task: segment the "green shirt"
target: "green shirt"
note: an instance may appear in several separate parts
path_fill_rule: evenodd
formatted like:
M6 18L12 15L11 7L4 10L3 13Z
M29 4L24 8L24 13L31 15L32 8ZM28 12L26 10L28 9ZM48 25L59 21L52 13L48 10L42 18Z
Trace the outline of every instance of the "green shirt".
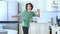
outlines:
M22 15L23 19L22 26L27 27L29 27L29 23L32 18L32 17L36 15L35 13L31 11L30 14L26 9L24 12L23 10L20 14L21 17Z

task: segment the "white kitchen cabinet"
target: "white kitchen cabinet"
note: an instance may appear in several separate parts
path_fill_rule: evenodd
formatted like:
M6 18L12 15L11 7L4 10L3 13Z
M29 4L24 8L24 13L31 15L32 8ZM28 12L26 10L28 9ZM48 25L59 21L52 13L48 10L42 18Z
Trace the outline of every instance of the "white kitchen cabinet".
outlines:
M44 23L40 23L39 26L39 28L40 34L48 34L49 32L49 28L48 24Z
M58 6L60 12L60 0L58 0Z
M44 11L45 9L46 4L44 3L47 1L43 0L36 0L31 2L33 5L34 6L33 11L37 11L37 9L40 9L40 11Z
M52 11L52 2L54 1L50 0L46 0L46 7L45 11Z
M30 23L29 32L29 34L49 34L49 27L48 23L32 23L34 22ZM19 34L23 34L21 23L20 22L19 29Z
M21 4L19 6L20 10L25 10L25 7L27 3L32 3L33 5L33 11L37 11L37 9L41 9L39 10L44 11L46 7L46 3L45 5L46 1L44 0L30 0L32 1L28 0L24 1L25 0L21 0L19 3Z
M38 27L36 23L31 23L30 26L29 30L29 34L37 34L37 27Z
M58 11L59 10L59 6L60 2L59 3L60 0L46 0L46 7L45 11Z
M49 27L47 23L31 23L30 28L29 34L48 34L49 32Z

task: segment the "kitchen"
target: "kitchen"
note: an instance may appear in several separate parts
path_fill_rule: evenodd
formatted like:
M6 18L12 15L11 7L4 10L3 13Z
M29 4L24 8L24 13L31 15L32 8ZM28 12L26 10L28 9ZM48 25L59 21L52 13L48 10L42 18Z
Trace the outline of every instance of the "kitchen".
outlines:
M60 17L60 0L0 0L0 28L1 26L0 30L0 34L6 34L4 33L9 34L23 34L21 23L22 21L22 17L16 18L11 18L11 16L13 16L19 13L21 12L19 11L25 10L25 4L28 3L32 3L34 7L32 11L36 13L37 13L37 10L39 7L40 11L40 17L36 17L36 16L32 18L34 19L31 19L29 30L29 34L55 34L59 34L60 30L59 26L60 24L59 23L60 19L59 21ZM57 27L57 25L58 25L58 26ZM10 31L11 31L11 32L10 33ZM51 33L51 32L52 32L53 33Z

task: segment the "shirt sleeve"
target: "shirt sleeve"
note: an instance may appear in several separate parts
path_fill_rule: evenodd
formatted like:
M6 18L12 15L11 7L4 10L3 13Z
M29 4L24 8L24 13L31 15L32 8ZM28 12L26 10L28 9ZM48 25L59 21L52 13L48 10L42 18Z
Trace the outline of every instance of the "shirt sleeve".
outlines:
M18 14L21 16L25 15L24 14L24 11L22 11Z
M32 11L32 16L36 16L37 15L33 12Z

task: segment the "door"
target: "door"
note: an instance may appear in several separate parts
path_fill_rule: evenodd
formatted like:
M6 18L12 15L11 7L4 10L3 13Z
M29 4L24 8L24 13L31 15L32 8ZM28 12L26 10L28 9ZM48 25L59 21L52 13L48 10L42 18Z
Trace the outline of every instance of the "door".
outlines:
M8 21L17 21L19 19L15 18L11 18L11 16L14 16L18 14L18 2L16 1L8 1Z
M0 1L0 21L7 21L7 1Z

